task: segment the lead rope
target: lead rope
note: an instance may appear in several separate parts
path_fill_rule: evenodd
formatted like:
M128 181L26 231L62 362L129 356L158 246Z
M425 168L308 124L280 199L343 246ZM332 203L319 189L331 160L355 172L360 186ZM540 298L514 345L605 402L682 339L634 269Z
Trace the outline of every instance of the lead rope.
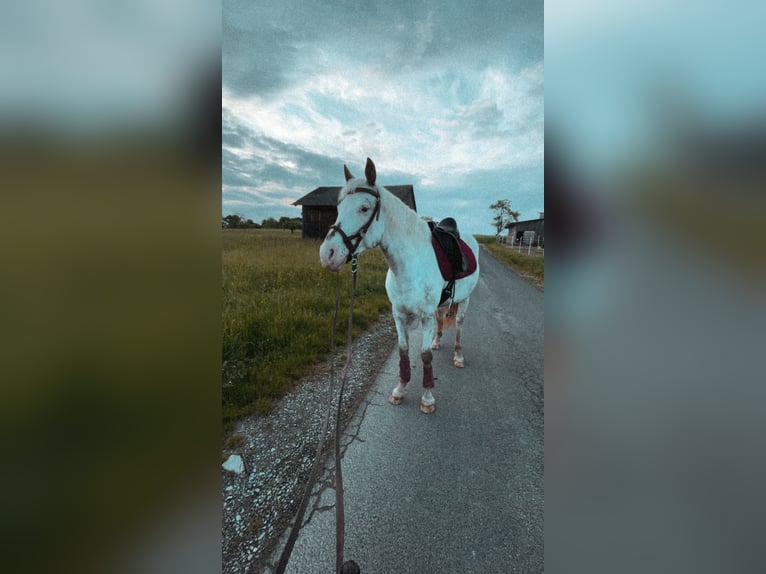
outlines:
M347 355L342 378L336 413L335 442L336 512L336 572L343 574L360 574L360 569L355 561L343 562L343 551L345 535L345 519L342 477L340 459L340 420L343 392L347 378L347 373L352 354L352 339L353 309L355 297L357 272L357 256L353 255L352 260L352 287L348 327ZM340 294L340 274L338 273L336 283L336 294L331 333L331 382L328 394L326 412L323 422L319 442L315 454L315 458L293 526L274 573L284 574L291 554L299 533L311 493L321 467L322 453L326 436L335 384L334 368L336 329Z
M347 334L347 353L337 406L336 414L335 441L336 523L336 571L345 574L354 574L360 571L358 565L352 561L345 563L343 559L344 551L345 529L344 494L341 466L340 445L340 422L343 393L347 379L348 368L351 362L353 347L352 329L353 325L353 311L355 298L357 274L357 256L353 255L351 260L352 276L352 285Z

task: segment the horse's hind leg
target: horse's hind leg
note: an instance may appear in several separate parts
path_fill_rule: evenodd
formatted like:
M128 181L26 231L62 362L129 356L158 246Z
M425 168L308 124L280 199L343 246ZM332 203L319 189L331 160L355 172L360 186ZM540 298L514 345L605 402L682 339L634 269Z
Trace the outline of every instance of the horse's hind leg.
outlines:
M436 350L440 349L441 338L443 331L443 314L442 316L443 309L437 308L434 313L435 316L436 326L435 334L431 345L431 349Z
M411 376L411 367L408 352L408 335L407 330L408 320L407 316L397 312L394 310L393 314L397 332L399 352L399 381L389 397L389 402L394 405L398 405L402 403L406 390L406 386L410 380Z
M469 300L467 299L459 304L456 319L456 331L454 352L453 361L454 366L462 369L465 365L464 358L462 352L461 335L462 327Z

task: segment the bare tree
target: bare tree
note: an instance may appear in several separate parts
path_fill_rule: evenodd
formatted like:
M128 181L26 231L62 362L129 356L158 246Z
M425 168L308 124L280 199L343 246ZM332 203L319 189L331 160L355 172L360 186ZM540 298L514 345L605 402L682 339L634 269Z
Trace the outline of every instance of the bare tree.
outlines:
M496 228L496 236L499 236L505 226L511 219L518 222L519 212L511 210L511 203L510 199L501 199L489 206L490 210L494 210L494 216L491 224Z

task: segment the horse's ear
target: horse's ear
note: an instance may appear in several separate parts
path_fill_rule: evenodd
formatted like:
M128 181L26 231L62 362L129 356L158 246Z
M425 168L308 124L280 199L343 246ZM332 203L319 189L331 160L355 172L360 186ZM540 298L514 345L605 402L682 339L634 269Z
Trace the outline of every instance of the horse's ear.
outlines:
M348 181L354 177L349 170L345 164L344 165L344 172L346 181Z
M367 182L370 186L374 186L376 179L376 169L374 164L368 156L365 169L365 174Z

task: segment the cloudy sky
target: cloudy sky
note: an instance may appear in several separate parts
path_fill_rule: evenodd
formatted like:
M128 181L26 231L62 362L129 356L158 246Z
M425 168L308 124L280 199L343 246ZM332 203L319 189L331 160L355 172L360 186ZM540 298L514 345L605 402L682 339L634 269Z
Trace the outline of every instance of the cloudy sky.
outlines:
M222 212L241 214L258 222L267 217L300 216L300 209L289 204L318 186L343 184L343 163L360 176L367 156L375 161L380 185L413 184L419 213L438 219L453 215L467 233L492 233L490 203L507 197L523 219L536 218L543 209L544 116L543 7L542 0L437 1L388 0L384 2L280 0L267 1L223 0L223 87Z

